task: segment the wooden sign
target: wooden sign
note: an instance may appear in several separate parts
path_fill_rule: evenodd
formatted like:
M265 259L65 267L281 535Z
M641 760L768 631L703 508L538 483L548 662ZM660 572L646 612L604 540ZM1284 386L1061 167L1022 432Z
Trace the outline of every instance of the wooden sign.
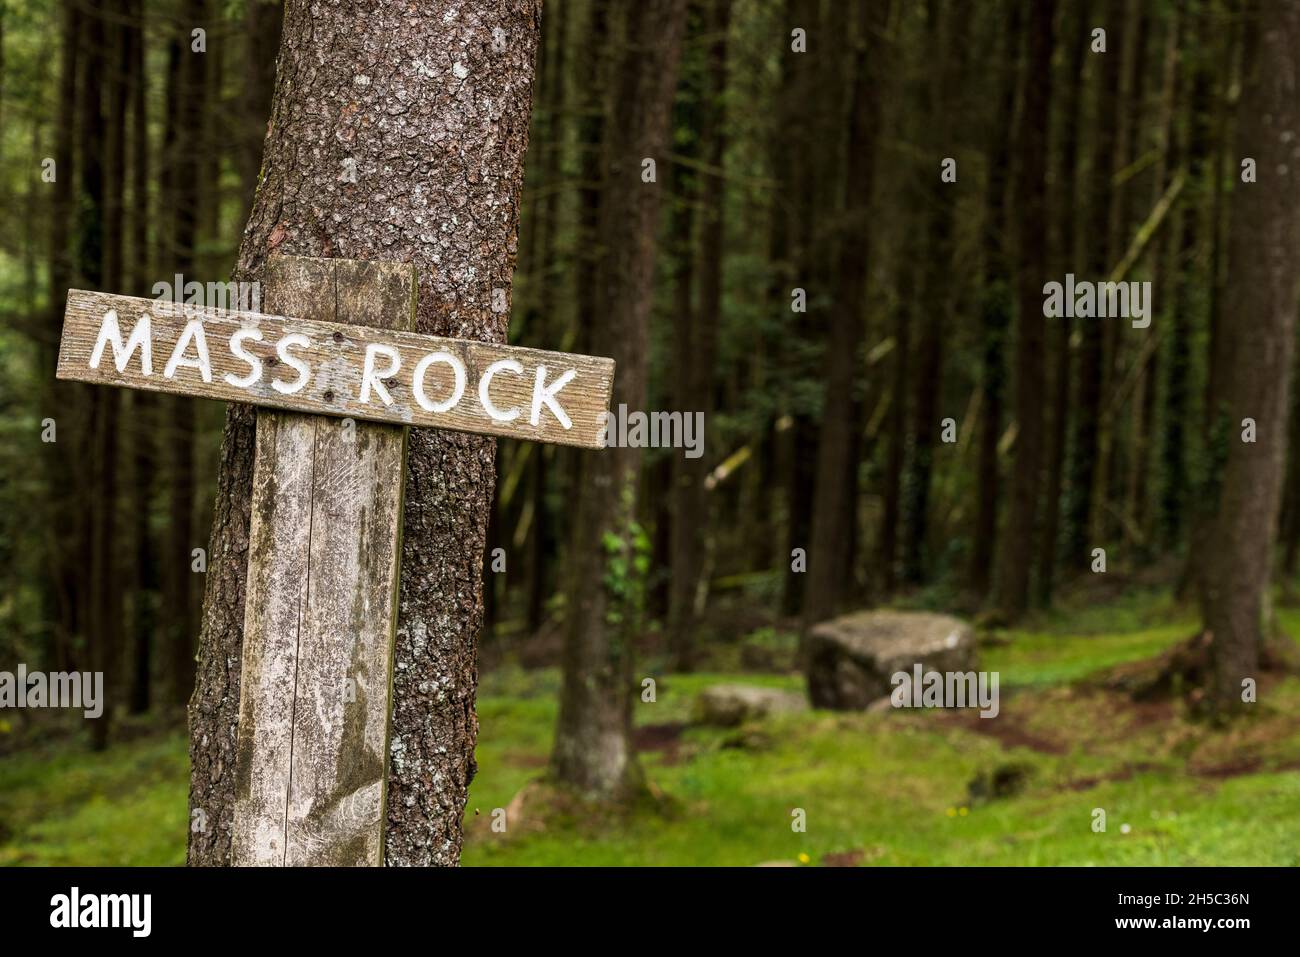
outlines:
M329 320L319 308L303 318L235 311L73 289L69 291L57 369L58 378L248 403L295 411L406 425L441 428L599 449L615 371L614 360L424 335L401 329L367 327Z
M407 426L426 426L600 448L615 364L610 360L414 334L417 279L413 265L287 257L269 259L263 283L268 307L285 315L238 312L77 290L69 292L57 372L60 378L266 405L257 414L235 768L232 861L238 865L382 865Z
M399 576L406 427L361 422L349 430L327 417L267 409L257 419L236 756L232 862L236 865L377 865L382 863L393 646ZM269 261L264 282L269 307L358 324L410 329L417 285L411 265L279 257Z

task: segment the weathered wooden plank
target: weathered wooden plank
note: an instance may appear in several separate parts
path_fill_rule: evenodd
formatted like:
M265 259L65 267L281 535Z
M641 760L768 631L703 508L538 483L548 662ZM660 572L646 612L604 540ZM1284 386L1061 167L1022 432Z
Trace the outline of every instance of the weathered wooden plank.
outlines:
M599 448L615 370L613 360L373 328L330 320L337 312L314 305L305 318L233 311L80 290L69 290L57 372L59 378L249 403L288 410L416 426L434 427L591 448Z
M286 858L285 821L290 780L299 632L307 596L310 523L303 520L312 508L315 428L308 416L274 412L259 415L256 442L237 741L232 863L239 865L281 865ZM280 416L297 420L275 427L268 419Z
M265 410L259 412L245 629L233 853L234 864L351 865L382 864L382 837L406 428ZM413 323L415 280L410 266L282 257L269 262L265 286L270 307L330 316L357 325L372 322L409 327Z
M238 733L232 864L272 866L285 865L288 853L287 826L302 623L308 601L317 417L268 409L258 413L252 498ZM314 310L333 317L336 299L333 265L327 261L278 256L267 265L264 284L270 308Z
M336 420L317 418L316 474L313 505L308 604L300 647L294 727L294 767L289 795L288 864L379 865L382 859L394 631L396 620L406 433L404 428L365 422L345 429ZM337 322L411 329L414 323L415 281L413 270L380 263L341 261L335 266Z

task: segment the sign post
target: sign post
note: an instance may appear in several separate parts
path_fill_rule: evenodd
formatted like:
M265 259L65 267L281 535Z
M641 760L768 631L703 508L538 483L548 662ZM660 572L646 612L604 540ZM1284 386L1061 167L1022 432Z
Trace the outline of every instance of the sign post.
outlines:
M413 265L284 256L268 261L264 289L267 308L281 315L226 310L70 289L56 373L58 378L258 404L245 607L232 856L235 865L381 865L407 426L436 427L599 449L612 385L613 360L415 334L416 273Z

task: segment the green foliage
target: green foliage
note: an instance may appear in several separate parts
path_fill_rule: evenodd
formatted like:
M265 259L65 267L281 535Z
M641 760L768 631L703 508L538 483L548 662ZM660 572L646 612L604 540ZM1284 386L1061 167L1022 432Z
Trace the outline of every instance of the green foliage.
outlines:
M608 597L606 615L607 624L614 626L639 622L645 610L646 584L651 558L651 543L646 531L636 520L629 522L623 535L607 530L601 538L605 554L605 571L602 581Z

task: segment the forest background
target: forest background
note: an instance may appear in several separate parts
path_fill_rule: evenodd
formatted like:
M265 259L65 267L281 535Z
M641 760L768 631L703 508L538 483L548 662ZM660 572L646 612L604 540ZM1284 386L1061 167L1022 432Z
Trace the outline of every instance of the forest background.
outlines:
M646 409L704 414L703 455L652 447L616 458L636 479L617 509L591 509L594 453L499 440L481 538L482 586L464 626L478 633L478 779L467 780L466 862L829 863L1298 863L1279 836L1300 805L1291 594L1300 560L1300 423L1292 368L1300 259L1300 97L1296 88L1300 3L1238 0L782 0L547 0L527 86L532 104L519 213L508 339L520 345L614 356ZM263 0L3 0L0 16L0 668L103 671L109 705L99 721L34 711L0 713L0 862L179 863L187 840L185 707L194 695L225 412L220 404L54 381L65 291L71 286L153 297L157 283L230 279L263 168L281 32L302 26ZM956 715L790 714L727 730L699 723L694 696L720 680L802 691L799 640L814 623L869 606L939 610L971 620L1012 704L985 727ZM1076 280L1150 282L1151 321L1044 316L1044 284ZM1110 843L1091 826L1098 806L1141 820L1142 835ZM615 770L573 753L611 728L628 745ZM512 807L532 825L503 835L489 827L493 808ZM814 806L835 823L792 832L789 809ZM581 790L582 804L536 796L540 779ZM626 614L573 614L613 594ZM1242 709L1242 676L1259 679L1258 707ZM496 3L529 21L532 3Z

